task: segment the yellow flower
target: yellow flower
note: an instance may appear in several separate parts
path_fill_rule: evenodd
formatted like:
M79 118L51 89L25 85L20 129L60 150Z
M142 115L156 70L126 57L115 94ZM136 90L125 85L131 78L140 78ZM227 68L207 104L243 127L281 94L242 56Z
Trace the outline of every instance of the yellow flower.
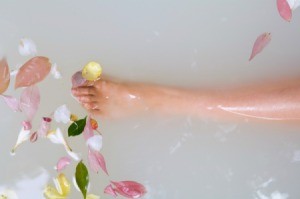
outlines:
M44 196L48 199L64 199L69 195L70 191L70 184L68 180L66 179L65 175L61 173L62 174L59 174L57 178L54 179L55 189L54 187L49 185L45 188L44 192Z
M102 68L99 63L95 62L90 62L86 65L85 65L82 71L82 77L86 79L86 80L93 81L97 80L100 76L102 72Z

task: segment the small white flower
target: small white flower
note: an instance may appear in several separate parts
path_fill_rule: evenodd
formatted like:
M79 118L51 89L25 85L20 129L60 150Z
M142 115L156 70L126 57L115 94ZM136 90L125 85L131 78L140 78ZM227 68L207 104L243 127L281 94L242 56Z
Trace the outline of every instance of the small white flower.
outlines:
M51 72L51 73L55 79L61 79L62 77L62 76L59 70L58 69L57 65L55 62L53 65L52 63Z
M0 191L0 199L18 199L18 197L16 193L12 190L8 189L4 189L6 190Z
M18 136L17 141L11 152L13 153L11 154L14 154L17 147L24 142L28 140L29 140L30 136L30 130L25 130L23 126Z
M95 135L91 137L86 141L87 146L88 146L92 149L96 151L100 151L102 148L102 144L103 144L102 140L102 136L100 135Z
M33 56L37 54L37 49L35 44L31 39L27 38L23 38L20 40L19 47L19 52L21 56Z
M76 153L71 151L66 148L66 150L69 156L75 160L75 161L79 161L80 160L80 156Z
M69 110L66 105L63 105L59 107L55 110L54 115L54 117L55 121L59 123L61 122L65 124L69 123L70 121L71 112Z

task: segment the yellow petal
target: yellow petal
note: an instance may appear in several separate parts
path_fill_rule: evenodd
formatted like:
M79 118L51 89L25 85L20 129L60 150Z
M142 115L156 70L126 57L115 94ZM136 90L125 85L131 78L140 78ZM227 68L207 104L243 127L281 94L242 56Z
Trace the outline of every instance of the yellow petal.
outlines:
M88 194L86 199L100 199L100 196L99 196L92 194Z
M86 80L93 81L97 80L100 76L102 72L102 68L99 63L95 62L90 62L86 65L85 65L82 71L82 75Z
M59 183L61 191L60 189L60 191L61 195L65 196L69 195L70 191L70 184L68 180L67 179L64 174L61 173L57 178L57 179Z
M60 194L58 192L55 188L51 186L47 186L44 191L44 195L46 199L65 199L66 197L67 196L63 196Z
M78 120L78 116L74 114L71 114L70 116L70 120L74 122Z
M58 177L54 179L54 181L56 188L53 187L48 185L45 189L44 192L44 196L48 199L64 199L69 195L70 191L70 184L66 178L64 174L59 174L59 176Z

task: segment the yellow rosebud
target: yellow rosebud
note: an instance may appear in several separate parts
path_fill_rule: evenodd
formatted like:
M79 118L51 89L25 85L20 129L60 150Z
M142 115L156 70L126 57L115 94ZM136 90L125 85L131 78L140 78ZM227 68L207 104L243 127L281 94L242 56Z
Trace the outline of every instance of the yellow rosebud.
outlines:
M89 81L93 81L97 80L100 76L102 72L102 68L99 63L95 62L89 62L89 63L85 65L82 71L82 77Z

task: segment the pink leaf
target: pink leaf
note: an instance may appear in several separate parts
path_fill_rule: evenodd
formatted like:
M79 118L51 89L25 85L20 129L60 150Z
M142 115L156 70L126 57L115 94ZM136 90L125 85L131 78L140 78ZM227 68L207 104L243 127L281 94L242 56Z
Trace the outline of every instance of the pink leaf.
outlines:
M4 57L1 61L0 59L0 94L4 93L7 89L9 85L10 81L10 73L8 65L5 58Z
M107 168L106 169L106 164L105 160L103 156L100 152L96 151L93 150L89 148L88 158L89 162L89 164L91 168L94 172L99 173L97 172L101 169L100 168L108 175Z
M84 138L86 141L90 138L94 136L94 131L91 124L91 118L89 115L86 120L86 123L83 133Z
M52 119L47 117L43 117L43 119L40 126L39 130L37 132L39 137L46 137L48 132L49 131L51 127L51 123Z
M250 61L266 47L271 40L271 33L264 33L260 35L256 40L253 47L251 55L249 59L249 61Z
M38 109L40 102L40 95L38 87L34 86L29 87L25 88L21 95L20 100L20 108L24 113L26 116L28 121L32 121L32 120L36 113Z
M30 142L34 143L35 142L37 141L38 137L38 136L37 132L35 132L31 134L30 138Z
M121 195L127 198L131 198L135 199L136 198L140 198L144 195L146 194L146 190L144 186L142 184L132 181L128 181L112 182L114 181L110 182L116 187L114 190Z
M80 71L76 72L72 77L72 86L75 87L82 86L87 80L82 77L82 72Z
M113 188L111 184L109 185L104 189L104 193L107 194L108 194L114 197L117 197L117 194Z
M8 106L11 109L15 112L21 112L19 105L19 100L12 96L2 95L1 95L3 98L5 102Z
M70 158L66 156L67 157L64 157L60 158L58 162L57 163L56 168L57 172L60 172L64 169L71 163L71 159Z
M28 61L20 68L18 73L16 77L15 88L23 87L27 87L35 84L41 81L47 76L51 69L51 63L50 63L48 58L39 56L33 58Z
M288 2L286 1L288 0L277 0L277 8L280 15L283 19L289 22L291 21L292 17L292 10Z

